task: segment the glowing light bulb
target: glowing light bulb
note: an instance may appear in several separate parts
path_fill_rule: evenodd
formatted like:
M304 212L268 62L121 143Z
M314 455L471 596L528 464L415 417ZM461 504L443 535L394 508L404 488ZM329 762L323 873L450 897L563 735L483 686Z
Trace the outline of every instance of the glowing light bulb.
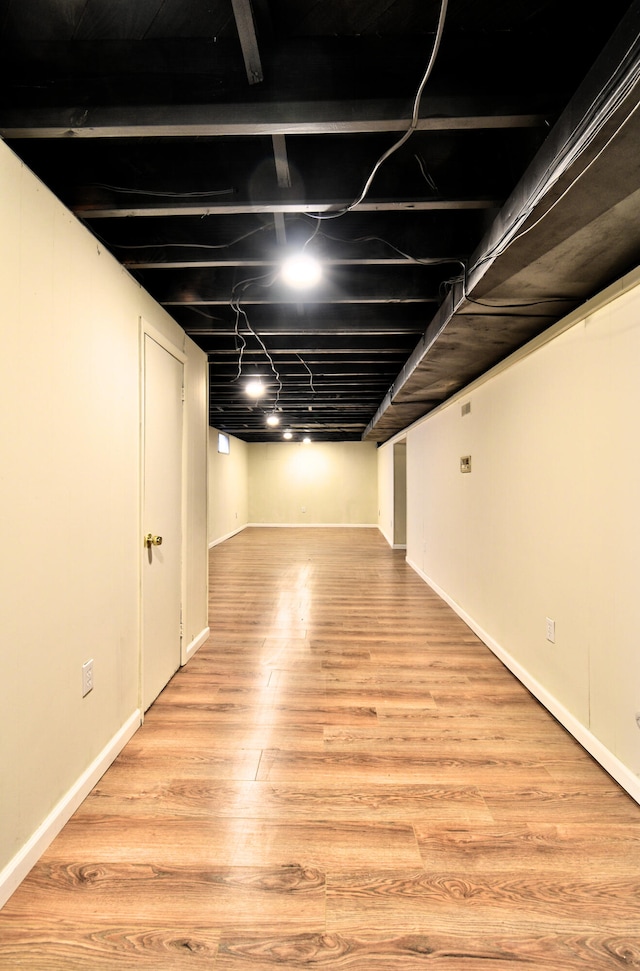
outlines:
M251 379L247 384L245 388L246 393L250 396L256 398L260 396L264 391L264 385L260 379Z
M312 443L310 437L306 437L304 438L303 439L303 444L307 445Z
M320 263L312 257L302 254L298 254L287 259L283 265L282 270L282 278L288 285L297 289L302 289L313 286L319 282L322 274Z
M280 420L276 414L270 414L267 418L267 423L269 426L274 427L278 425Z
M283 437L284 439L288 440L292 439L293 435L291 431L289 430L288 430L284 432Z

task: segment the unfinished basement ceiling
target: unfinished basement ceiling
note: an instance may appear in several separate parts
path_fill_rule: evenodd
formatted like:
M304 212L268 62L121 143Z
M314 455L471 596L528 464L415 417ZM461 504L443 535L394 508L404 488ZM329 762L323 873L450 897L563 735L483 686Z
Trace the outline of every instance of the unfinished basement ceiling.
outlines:
M387 440L640 262L640 1L614 0L588 7L576 0L419 0L135 0L0 0L0 135L208 354L210 365L210 424L250 442L278 440L285 428L317 440ZM292 290L279 279L281 260L303 246L323 263L323 279L311 290ZM416 97L434 50L439 21L445 25L409 138L376 169L376 162L409 130ZM267 386L258 400L249 399L243 387L255 375ZM275 431L265 421L273 410L281 419Z

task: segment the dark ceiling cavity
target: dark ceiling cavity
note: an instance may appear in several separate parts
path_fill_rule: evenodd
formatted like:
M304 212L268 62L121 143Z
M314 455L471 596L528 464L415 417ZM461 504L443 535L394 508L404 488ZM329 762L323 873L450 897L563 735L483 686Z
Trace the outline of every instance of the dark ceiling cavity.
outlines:
M640 0L612 0L586 8L577 0L367 0L212 0L137 0L132 4L105 0L0 0L0 135L209 356L211 425L249 442L272 441L289 427L297 439L385 442L640 262ZM322 280L311 290L290 289L279 276L283 258L302 249L322 262ZM266 390L256 399L247 397L245 383L260 376ZM273 412L281 419L276 429L265 423Z

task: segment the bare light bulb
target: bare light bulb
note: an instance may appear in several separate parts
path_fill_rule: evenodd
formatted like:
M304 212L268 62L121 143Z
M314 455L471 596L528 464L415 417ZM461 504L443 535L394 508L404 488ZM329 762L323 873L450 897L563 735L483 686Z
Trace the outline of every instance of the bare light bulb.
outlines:
M310 437L306 437L304 438L303 439L303 444L307 445L312 443Z
M276 414L270 414L267 418L267 423L269 426L274 427L278 425L280 420Z
M251 379L247 384L245 388L246 393L250 396L255 398L260 397L264 390L264 385L260 379Z
M289 285L297 289L302 289L313 286L319 282L322 273L320 263L314 258L304 254L298 254L287 259L282 267L282 278Z
M289 440L293 438L292 431L288 430L284 432L283 437L284 439Z

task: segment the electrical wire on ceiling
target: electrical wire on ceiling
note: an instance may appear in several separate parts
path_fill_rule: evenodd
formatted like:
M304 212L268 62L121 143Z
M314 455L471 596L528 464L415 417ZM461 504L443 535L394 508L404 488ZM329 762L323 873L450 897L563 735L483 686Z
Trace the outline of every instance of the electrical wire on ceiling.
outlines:
M180 192L156 190L151 190L129 187L124 187L100 183L91 183L92 187L104 189L109 191L131 195L139 195L166 198L184 199L185 198L199 198L234 194L237 190L233 187L228 188Z
M464 299L472 303L492 309L515 309L541 305L546 303L569 302L576 298L568 296L559 296L512 304L494 304L474 299L467 294L467 270L466 263L461 259L456 257L444 258L420 258L409 254L388 240L374 235L349 238L336 236L323 231L317 234L317 229L307 242L316 236L337 242L348 243L371 242L379 242L390 248L403 257L409 262L424 265L458 264L462 269L462 273L455 277L442 281L441 286L450 287L462 282Z
M501 303L491 303L470 297L465 290L464 295L464 299L469 303L495 310L510 309L517 309L538 306L546 304L554 304L560 302L576 302L576 296L558 296L551 298L542 298L526 302L522 302L513 304ZM446 281L455 283L460 281Z
M435 194L440 195L440 191L433 178L427 170L423 158L415 152L414 157L418 164L421 173L425 181Z
M347 238L333 235L324 231L318 232L321 220L314 214L305 214L311 218L318 219L314 232L304 244L303 249L317 236L332 241L346 243L378 242L388 247L404 258L409 262L424 265L435 265L455 263L465 268L465 264L463 260L457 257L429 258L420 258L407 253L396 245L381 237L374 235Z
M469 268L464 261L456 259L438 261L443 263L456 262L462 266L462 276L443 282L451 286L462 281L464 299L476 305L494 309L517 309L552 303L574 301L575 297L556 297L511 304L493 304L471 298L468 294L468 282L469 274L502 253L507 246L519 240L538 226L545 219L595 163L640 107L640 103L636 103L596 155L540 217L530 226L518 233L518 228L531 215L542 196L552 188L575 160L591 143L604 123L619 109L635 80L633 70L628 68L625 83L619 87L616 98L607 106L607 110L603 116L600 108L608 93L601 93L592 103L583 120L584 136L573 144L566 142L560 147L540 178L528 208L520 213L514 223L493 246L489 253ZM376 162L359 197L347 207L335 213L309 214L317 220L316 228L304 247L317 235L321 221L341 216L352 210L363 201L381 165L408 140L418 124L420 101L438 52L446 15L447 0L443 0L434 45L429 63L415 97L411 123L406 132ZM380 237L361 237L352 241L380 241L413 262L434 264L436 261L424 261L411 256ZM414 156L427 183L433 191L438 192L437 185L427 171L420 156ZM619 64L618 71L624 65L638 39L633 38ZM340 241L347 241L322 233L323 237Z
M274 405L274 411L277 407L283 386L281 378L272 356L260 336L251 325L247 312L241 305L240 301L242 295L251 285L256 284L266 288L272 286L278 275L278 271L240 281L233 286L230 305L235 312L235 334L243 341L238 362L238 373L232 384L242 376L242 360L246 344L244 337L240 334L239 325L240 315L244 319L245 327L258 343L266 357L276 381L277 386Z
M589 162L568 185L551 205L531 225L518 232L518 227L524 223L544 196L549 192L566 173L579 156L583 154L621 105L634 86L636 79L632 64L623 83L618 85L615 96L602 112L602 106L609 94L608 88L597 96L585 112L581 121L582 135L562 144L539 178L536 186L529 196L530 201L526 209L519 213L514 221L484 256L468 269L469 274L503 253L507 247L518 241L538 226L568 194L598 160L640 107L640 102L636 102L604 144ZM620 71L637 42L636 36L620 61L616 73Z
M242 374L242 364L244 352L247 343L244 337L240 332L239 325L240 310L239 307L236 311L234 331L234 335L236 339L236 351L238 348L238 343L241 342L238 359L238 369L236 377L229 383L235 383L235 381L239 380Z
M263 224L241 235L226 243L214 244L186 242L173 242L169 243L165 242L140 244L131 244L105 243L106 246L110 246L114 248L136 250L142 249L177 248L215 250L227 249L242 241L266 230L273 232L273 227L269 224Z
M355 209L366 197L377 173L386 160L402 147L418 127L420 105L423 92L432 71L440 46L447 12L448 0L442 0L434 42L430 58L414 99L412 114L409 126L399 139L383 153L374 165L358 197L347 207L338 211L320 214L314 214L318 219L325 220L339 217Z
M307 371L309 375L309 381L311 390L314 395L316 394L316 390L313 381L313 373L309 367L300 355L296 353L295 355L303 366Z
M190 310L209 320L219 321L226 324L229 323L227 319L206 312L197 307L190 304L186 304L186 309Z

